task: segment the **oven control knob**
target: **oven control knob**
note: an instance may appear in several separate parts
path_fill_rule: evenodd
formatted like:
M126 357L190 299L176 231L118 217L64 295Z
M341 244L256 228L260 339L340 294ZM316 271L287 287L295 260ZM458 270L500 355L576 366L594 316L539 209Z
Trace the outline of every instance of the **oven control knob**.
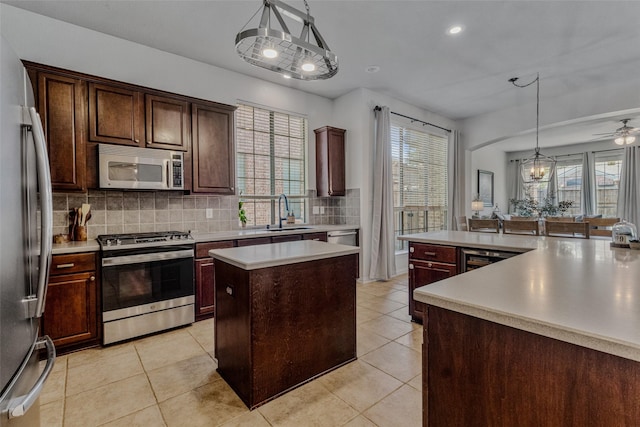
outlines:
M111 242L112 243L110 239L108 239L107 241L106 239L106 244L108 247L111 246Z
M121 245L122 241L120 239L116 239L116 245Z

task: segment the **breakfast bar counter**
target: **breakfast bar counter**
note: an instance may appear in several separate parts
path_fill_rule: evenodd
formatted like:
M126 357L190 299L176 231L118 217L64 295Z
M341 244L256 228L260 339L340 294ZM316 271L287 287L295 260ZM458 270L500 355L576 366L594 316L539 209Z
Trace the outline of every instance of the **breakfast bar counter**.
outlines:
M416 289L413 298L426 304L424 319L423 378L423 409L425 425L634 425L640 418L640 251L610 247L609 240L570 239L443 231L402 236L404 240L429 244L492 249L509 249L526 253Z
M215 349L219 373L250 409L254 408L312 379L356 359L356 343L355 292L359 248L308 240L273 244L211 250L215 265L215 296L216 300Z

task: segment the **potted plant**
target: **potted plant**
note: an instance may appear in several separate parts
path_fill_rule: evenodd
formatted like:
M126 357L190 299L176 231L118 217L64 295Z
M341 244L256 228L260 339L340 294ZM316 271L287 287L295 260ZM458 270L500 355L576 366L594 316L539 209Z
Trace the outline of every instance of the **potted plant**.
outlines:
M243 202L241 198L240 198L238 204L238 216L240 221L243 228L246 227L247 220L246 213L243 207L244 202ZM240 192L240 196L241 196L242 192Z

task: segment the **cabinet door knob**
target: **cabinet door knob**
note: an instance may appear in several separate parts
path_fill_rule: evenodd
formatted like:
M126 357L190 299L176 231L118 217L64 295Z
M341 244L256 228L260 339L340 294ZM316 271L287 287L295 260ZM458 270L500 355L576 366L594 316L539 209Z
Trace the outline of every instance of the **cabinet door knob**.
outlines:
M95 280L95 276L92 276L88 279L92 282L96 281Z
M414 247L410 247L409 250L410 253L414 253L415 250Z
M429 268L430 268L434 265L430 262L427 264Z
M139 143L139 139L135 139L134 142Z
M413 264L409 264L409 268L410 270L414 269L414 265Z

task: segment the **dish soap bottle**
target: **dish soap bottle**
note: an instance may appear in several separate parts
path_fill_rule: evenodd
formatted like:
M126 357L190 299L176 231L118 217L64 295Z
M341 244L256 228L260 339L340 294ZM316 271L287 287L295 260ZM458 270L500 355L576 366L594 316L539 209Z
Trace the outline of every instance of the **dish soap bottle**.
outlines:
M295 224L295 217L293 213L293 211L291 211L287 216L286 224Z

